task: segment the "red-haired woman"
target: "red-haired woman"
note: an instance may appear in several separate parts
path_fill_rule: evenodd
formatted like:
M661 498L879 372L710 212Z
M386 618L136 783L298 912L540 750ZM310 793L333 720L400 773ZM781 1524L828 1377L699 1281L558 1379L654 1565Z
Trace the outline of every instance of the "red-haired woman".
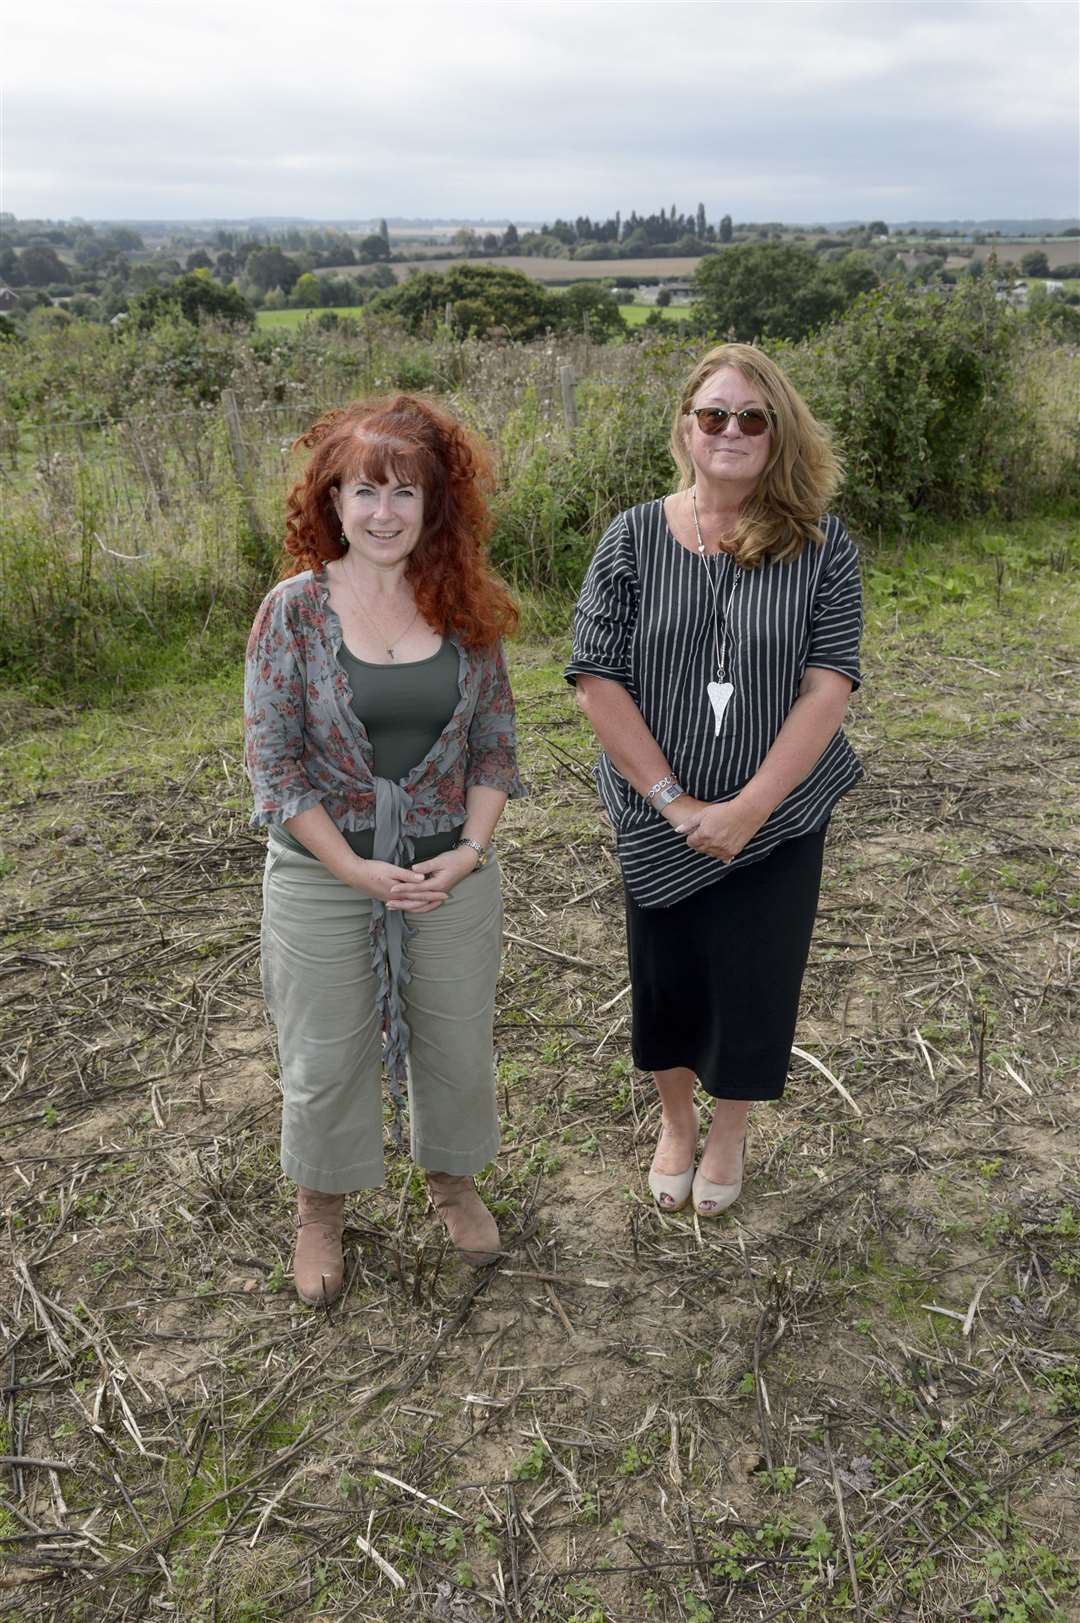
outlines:
M286 577L264 599L249 638L245 693L246 766L255 797L254 823L269 825L262 934L263 982L277 1032L283 1089L282 1167L299 1186L294 1278L302 1300L326 1304L341 1291L344 1195L383 1183L381 1065L385 1059L399 1136L403 1082L408 1088L412 1158L426 1169L431 1199L461 1257L480 1267L499 1252L498 1227L474 1188L473 1177L498 1151L498 1129L492 1059L492 1020L502 921L499 875L490 842L508 796L518 795L513 706L499 639L517 625L514 604L488 568L490 464L482 445L449 415L422 399L401 395L326 413L297 443L313 453L288 501Z

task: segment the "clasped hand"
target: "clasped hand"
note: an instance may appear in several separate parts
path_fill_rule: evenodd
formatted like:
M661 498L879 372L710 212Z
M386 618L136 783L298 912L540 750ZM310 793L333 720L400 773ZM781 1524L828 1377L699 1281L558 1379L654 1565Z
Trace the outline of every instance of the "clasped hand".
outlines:
M668 818L677 833L685 836L687 845L722 862L729 862L740 853L760 826L761 821L739 797L729 801L707 803L685 794L670 805Z
M477 867L477 857L470 847L456 848L415 864L409 869L378 861L366 861L357 882L357 888L383 902L389 910L421 913L433 911L445 902L456 885Z

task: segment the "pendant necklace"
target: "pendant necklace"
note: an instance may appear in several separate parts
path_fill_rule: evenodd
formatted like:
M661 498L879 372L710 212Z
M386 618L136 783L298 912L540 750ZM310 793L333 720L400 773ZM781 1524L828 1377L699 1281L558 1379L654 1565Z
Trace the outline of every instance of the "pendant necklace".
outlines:
M713 645L715 678L707 683L706 691L714 719L714 736L719 736L725 712L734 694L734 685L728 678L728 659L730 646L729 627L730 610L742 576L742 570L737 570L721 616L718 595L718 583L710 567L704 545L698 513L695 485L691 490L697 549L708 579L712 595L714 612L713 627Z
M418 604L414 606L412 615L404 627L394 639L392 644L386 643L373 618L368 612L356 586L343 570L343 574L359 610L392 662L397 661L394 651L411 629L419 614Z

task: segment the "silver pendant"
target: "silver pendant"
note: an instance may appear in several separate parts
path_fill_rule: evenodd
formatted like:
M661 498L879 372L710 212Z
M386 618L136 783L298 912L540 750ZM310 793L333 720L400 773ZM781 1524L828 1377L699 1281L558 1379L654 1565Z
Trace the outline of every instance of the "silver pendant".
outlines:
M707 685L707 694L714 714L715 726L714 736L718 736L720 731L723 717L727 707L734 693L734 685L729 682L722 682L710 681Z

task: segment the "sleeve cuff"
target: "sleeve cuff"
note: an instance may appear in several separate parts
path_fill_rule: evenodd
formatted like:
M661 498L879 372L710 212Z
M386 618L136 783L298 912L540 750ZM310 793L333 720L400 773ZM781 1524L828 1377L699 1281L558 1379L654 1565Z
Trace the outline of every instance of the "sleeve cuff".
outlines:
M594 675L617 683L625 687L628 682L628 671L615 669L583 658L570 661L564 669L564 678L570 684L575 686L578 675Z
M273 806L257 806L250 818L250 826L280 826L293 817L323 802L324 795L322 790L310 790L305 793L288 798L279 805Z
M846 677L852 684L852 692L857 691L861 686L861 676L858 670L830 660L826 658L816 658L811 655L806 661L806 669L814 668L833 671Z

